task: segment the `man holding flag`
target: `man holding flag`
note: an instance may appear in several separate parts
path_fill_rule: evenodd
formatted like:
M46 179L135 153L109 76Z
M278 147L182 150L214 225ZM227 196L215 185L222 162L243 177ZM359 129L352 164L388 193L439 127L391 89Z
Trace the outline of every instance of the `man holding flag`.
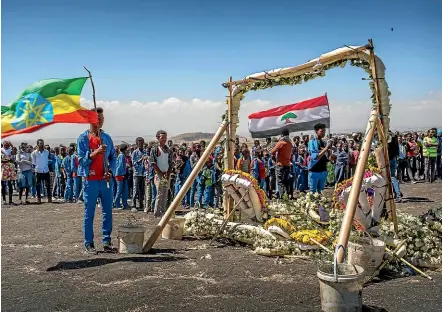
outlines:
M77 142L79 167L78 172L83 179L84 213L84 243L85 249L88 254L98 254L95 248L94 239L93 224L97 199L101 198L102 214L102 221L103 247L105 252L114 252L111 242L112 222L112 206L113 198L112 189L109 185L116 165L116 154L113 142L110 136L101 129L104 122L103 108L91 109L98 114L98 124L94 123L90 123L90 128L80 135ZM106 161L108 166L104 165ZM107 172L104 168L108 168Z

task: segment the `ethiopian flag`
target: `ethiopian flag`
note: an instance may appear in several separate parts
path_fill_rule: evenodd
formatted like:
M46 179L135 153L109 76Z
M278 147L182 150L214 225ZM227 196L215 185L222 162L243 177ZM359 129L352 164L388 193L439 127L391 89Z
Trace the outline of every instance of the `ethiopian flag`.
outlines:
M98 118L97 114L84 107L80 106L80 95L84 85L88 77L79 77L81 78L63 79L49 79L36 82L29 87L9 106L1 106L1 137L4 138L11 135L17 134L34 132L46 126L56 123L98 123Z
M328 128L330 125L330 115L328 99L326 95L292 104L282 106L259 112L253 113L248 116L249 130L253 138L265 138L273 136L281 135L283 130L287 130L290 132L309 131L314 129L314 125L318 123L324 123Z

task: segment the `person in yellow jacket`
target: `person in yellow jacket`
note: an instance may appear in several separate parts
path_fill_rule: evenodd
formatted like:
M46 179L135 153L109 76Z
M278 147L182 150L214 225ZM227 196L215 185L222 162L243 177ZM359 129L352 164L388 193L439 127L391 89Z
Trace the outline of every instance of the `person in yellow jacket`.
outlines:
M425 177L428 182L433 183L435 179L436 170L437 156L437 149L439 144L438 140L436 136L437 131L436 127L429 130L428 135L424 138L423 143L423 155L425 158Z

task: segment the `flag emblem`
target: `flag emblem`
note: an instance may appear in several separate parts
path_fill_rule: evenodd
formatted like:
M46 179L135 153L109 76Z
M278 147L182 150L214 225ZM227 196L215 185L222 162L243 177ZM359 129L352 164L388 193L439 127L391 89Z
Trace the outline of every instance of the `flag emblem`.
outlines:
M53 121L54 115L52 104L46 99L40 95L36 93L32 93L23 97L17 104L14 118L11 122L12 127L16 130L24 129L32 126L44 124L49 123Z
M297 118L296 114L294 114L293 112L289 112L285 114L281 117L281 121L285 121L285 124L291 124L295 122L290 119L294 119Z

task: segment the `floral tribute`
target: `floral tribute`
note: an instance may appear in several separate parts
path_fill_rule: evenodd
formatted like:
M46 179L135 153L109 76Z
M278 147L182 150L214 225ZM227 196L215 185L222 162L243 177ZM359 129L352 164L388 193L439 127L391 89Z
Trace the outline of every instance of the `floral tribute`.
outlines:
M238 170L225 170L225 172L224 173L232 176L237 175L241 178L251 182L257 194L261 204L261 206L263 209L267 207L267 198L264 191L260 188L257 180L251 175L245 172Z

